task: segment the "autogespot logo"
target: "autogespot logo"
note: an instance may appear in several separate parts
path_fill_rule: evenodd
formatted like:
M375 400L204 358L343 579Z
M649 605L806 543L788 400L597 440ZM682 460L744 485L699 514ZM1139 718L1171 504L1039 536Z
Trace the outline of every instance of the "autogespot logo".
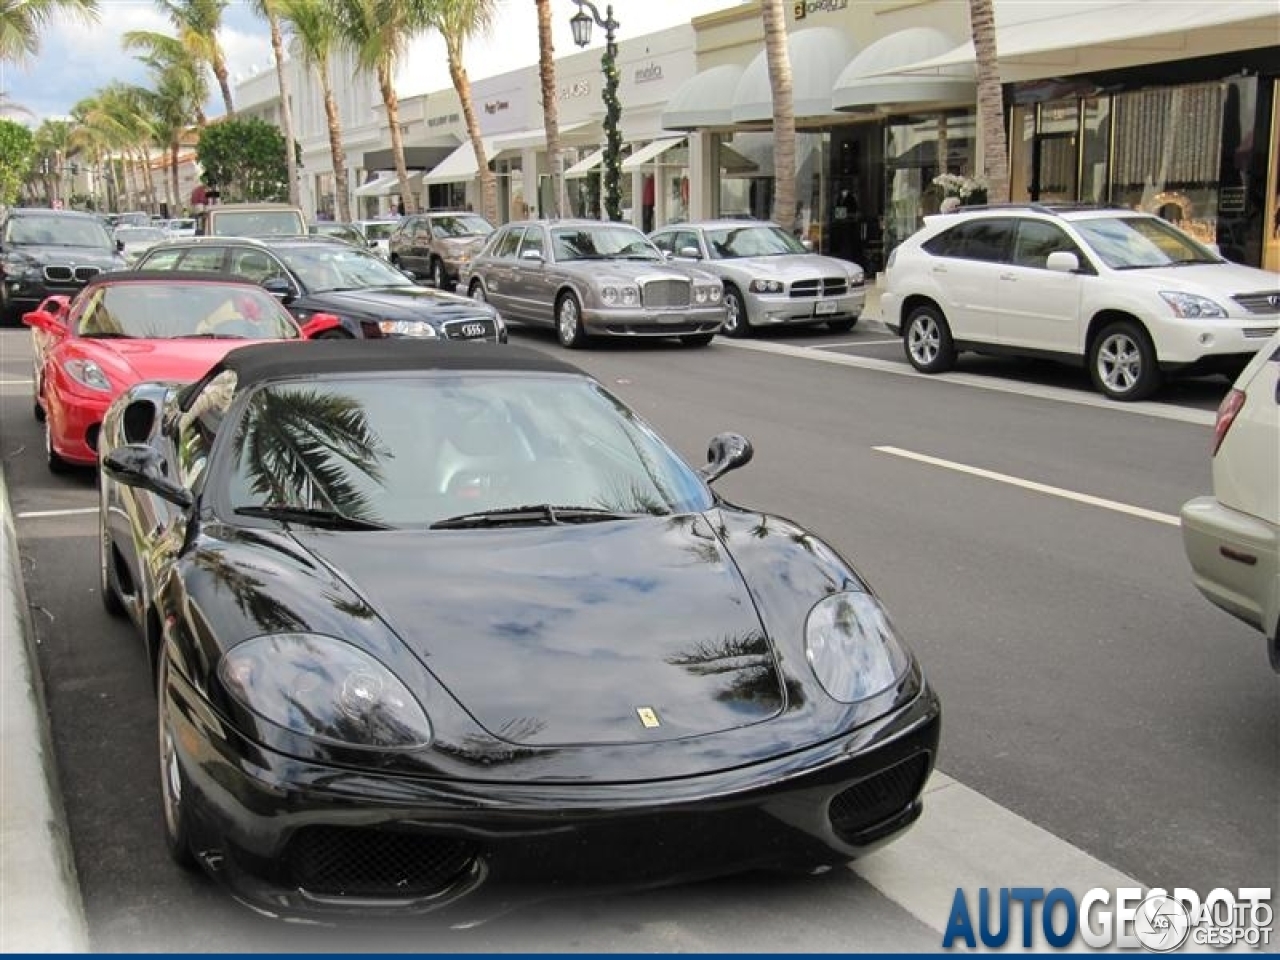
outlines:
M1093 888L1080 897L1065 888L1018 887L997 889L979 888L973 914L964 889L956 889L942 944L945 950L956 946L1002 948L1013 938L1026 947L1069 948L1078 941L1094 949L1141 949L1164 954L1188 945L1193 949L1217 948L1262 949L1270 945L1274 914L1271 888L1215 888L1203 899L1192 889Z

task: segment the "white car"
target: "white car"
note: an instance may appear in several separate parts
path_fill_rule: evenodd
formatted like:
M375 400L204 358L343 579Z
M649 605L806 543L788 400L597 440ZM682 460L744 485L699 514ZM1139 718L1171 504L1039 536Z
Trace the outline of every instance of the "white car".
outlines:
M952 368L960 351L1015 354L1085 364L1096 388L1113 400L1143 400L1157 390L1166 374L1220 372L1234 377L1280 325L1280 279L1270 272L1231 263L1161 218L1124 209L1032 205L982 208L926 218L926 225L893 251L888 261L881 305L885 324L903 336L908 359L917 370L933 374Z
M121 226L116 228L114 235L118 248L128 264L132 265L144 254L158 243L168 239L166 232L158 227L145 227Z
M1193 583L1210 601L1266 634L1272 668L1280 673L1280 334L1276 335L1258 352L1219 407L1214 434L1213 495L1195 498L1184 505L1181 514L1184 547L1193 571Z
M390 260L389 239L399 222L398 219L382 219L360 220L354 222L354 226L364 235L370 249L385 260Z

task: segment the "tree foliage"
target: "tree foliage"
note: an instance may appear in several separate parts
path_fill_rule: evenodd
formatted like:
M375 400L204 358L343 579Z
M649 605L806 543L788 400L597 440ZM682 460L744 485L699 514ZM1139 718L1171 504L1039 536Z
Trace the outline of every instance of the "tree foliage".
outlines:
M17 200L19 191L27 177L35 151L35 141L32 132L26 127L13 121L0 119L0 205L11 205Z
M285 201L288 196L288 175L284 139L278 128L259 119L235 119L210 124L202 131L197 148L198 159L204 171L202 181L220 192L222 202Z

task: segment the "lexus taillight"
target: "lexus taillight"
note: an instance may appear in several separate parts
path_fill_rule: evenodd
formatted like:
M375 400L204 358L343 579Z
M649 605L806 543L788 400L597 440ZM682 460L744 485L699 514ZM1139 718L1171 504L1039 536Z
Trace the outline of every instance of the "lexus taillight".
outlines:
M1213 456L1217 453L1226 435L1246 400L1246 394L1238 389L1232 389L1223 399L1218 407L1214 429Z

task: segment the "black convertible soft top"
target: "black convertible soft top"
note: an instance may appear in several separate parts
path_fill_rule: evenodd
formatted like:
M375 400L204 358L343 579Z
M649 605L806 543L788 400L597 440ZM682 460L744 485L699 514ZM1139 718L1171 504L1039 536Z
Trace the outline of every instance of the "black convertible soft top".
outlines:
M199 381L188 387L180 401L182 408L212 378L229 369L237 374L237 391L266 380L367 372L455 371L525 371L585 375L581 369L538 351L518 346L487 343L456 343L387 338L389 339L292 341L256 344L232 350Z

